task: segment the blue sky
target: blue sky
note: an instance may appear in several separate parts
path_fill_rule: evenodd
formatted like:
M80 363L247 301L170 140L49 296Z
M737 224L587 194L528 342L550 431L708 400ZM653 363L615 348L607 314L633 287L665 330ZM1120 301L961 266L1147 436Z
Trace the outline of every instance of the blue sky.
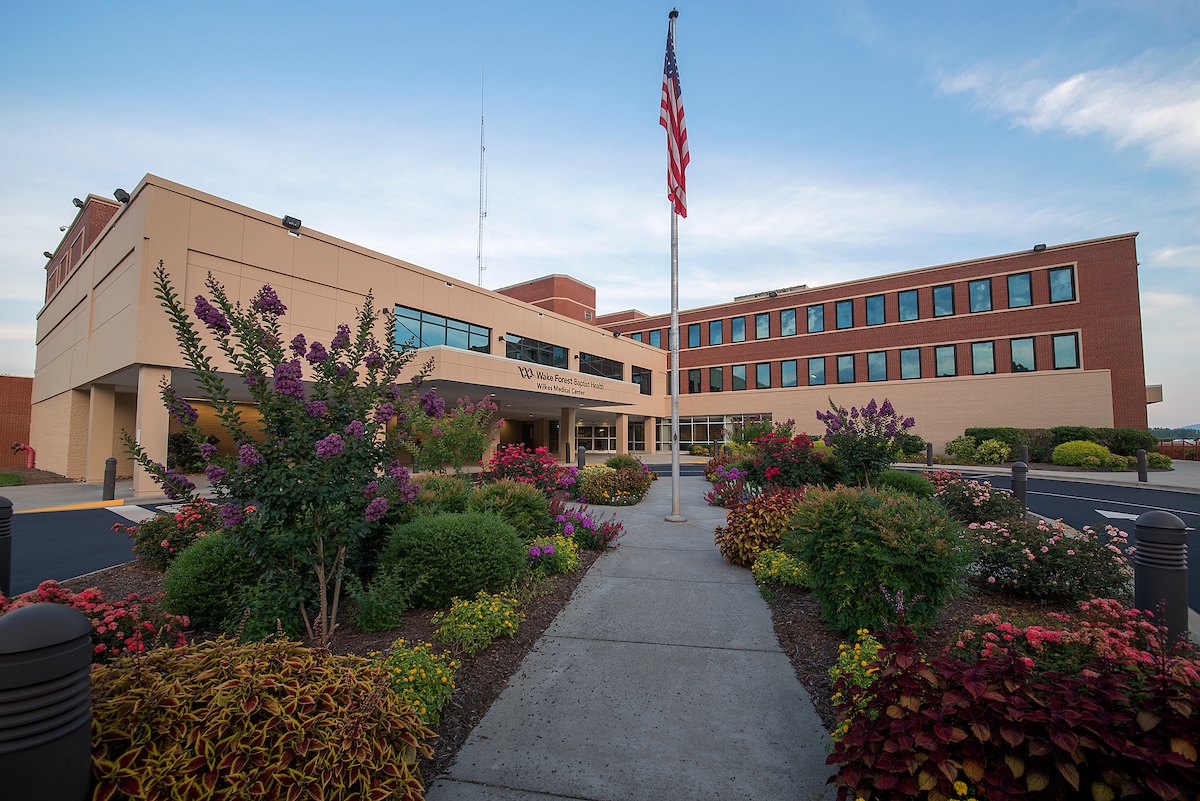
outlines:
M18 4L8 9L0 39L0 373L33 374L35 318L43 299L45 258L74 214L71 197L132 187L149 172L273 214L299 216L306 226L471 282L476 280L480 72L486 72L489 208L484 285L492 289L557 271L596 285L600 313L634 307L653 314L669 309L669 206L665 197L665 133L657 122L667 10L651 3L211 3ZM742 293L805 283L810 286L1137 230L1147 383L1163 383L1166 401L1149 407L1151 426L1200 423L1200 11L1196 2L838 2L683 3L678 25L678 52L692 161L688 173L689 217L680 223L681 307L719 303Z

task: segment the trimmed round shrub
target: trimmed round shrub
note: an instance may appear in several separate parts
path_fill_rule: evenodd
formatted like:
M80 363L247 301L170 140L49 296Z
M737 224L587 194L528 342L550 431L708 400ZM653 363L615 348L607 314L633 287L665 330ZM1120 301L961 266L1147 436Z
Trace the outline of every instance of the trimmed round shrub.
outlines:
M248 552L227 542L224 531L219 530L200 539L184 549L170 566L163 581L167 608L172 614L187 615L193 628L213 630L221 629L226 622L239 616L238 601L245 588L255 584L261 570Z
M783 536L781 550L808 565L810 585L820 604L821 616L827 626L841 631L876 630L881 624L898 622L900 616L893 602L902 602L907 622L918 629L934 620L947 599L960 592L963 571L970 559L961 528L938 503L889 490L878 491L840 486L832 490L808 491L792 519L792 529Z
M441 608L449 606L455 597L473 598L481 591L498 592L506 588L526 571L527 554L524 542L515 528L495 514L473 512L461 514L442 514L420 517L411 522L393 527L380 559L382 570L396 565L405 582L411 583L422 577L426 579L410 601L414 608Z
M714 539L726 561L742 566L754 567L757 552L777 547L797 506L803 497L803 490L785 490L772 494L765 494L734 506L727 514L727 526L716 528Z
M516 529L525 541L529 541L549 531L549 503L544 493L531 484L509 479L504 479L475 487L467 500L467 510L473 512L492 513L502 518Z
M990 439L982 442L976 447L975 455L975 459L984 464L998 464L1004 461L1009 457L1010 449L1007 444L997 439Z
M1072 466L1087 466L1085 460L1090 457L1097 460L1097 466L1106 464L1112 455L1106 447L1090 441L1077 440L1064 443L1055 447L1052 456L1052 462L1057 465Z
M1173 467L1171 458L1161 453L1147 453L1147 465L1152 468L1159 469L1172 470Z
M605 466L614 469L620 469L626 467L642 467L642 462L629 454L620 454L610 458L605 462Z
M463 479L455 475L434 473L423 473L412 479L420 488L412 508L415 514L457 513L465 512L472 489Z
M944 482L935 497L955 518L965 524L1023 518L1025 510L1011 491L994 488L986 483L960 479Z
M933 496L937 489L931 480L920 474L891 469L882 472L878 480L880 487L889 488L921 498L929 498Z
M944 450L947 455L969 460L975 459L976 441L974 437L964 435L955 438L946 444Z
M92 767L97 799L164 798L290 798L303 796L335 801L374 798L419 801L423 796L416 764L419 755L433 755L423 740L432 736L413 707L386 688L388 677L381 666L363 658L310 649L284 639L249 645L222 639L171 649L158 649L122 664L92 668Z
M1150 453L1157 452L1159 445L1158 437L1145 430L1126 428L1098 428L1093 431L1096 442L1109 448L1112 453L1123 456L1136 456L1137 450L1143 449Z

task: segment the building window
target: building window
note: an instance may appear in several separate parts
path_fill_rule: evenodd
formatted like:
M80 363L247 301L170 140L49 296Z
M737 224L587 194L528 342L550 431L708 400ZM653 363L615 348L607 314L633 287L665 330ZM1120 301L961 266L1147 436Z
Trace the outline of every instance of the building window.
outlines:
M868 372L868 381L887 381L886 352L871 352L867 354Z
M755 315L755 338L759 340L769 338L770 334L770 317L769 313Z
M688 377L687 394L699 394L701 391L701 369L690 369L688 372Z
M1008 308L1014 308L1032 306L1031 283L1031 276L1028 272L1024 274L1013 275L1007 276L1008 298Z
M952 345L940 346L935 349L935 373L936 377L940 377L953 376L957 375L956 358L956 346Z
M636 333L630 334L630 338L634 341L641 342L643 341L643 335L640 331Z
M529 338L518 336L510 332L505 335L506 358L565 369L568 367L568 351L564 348Z
M900 359L901 379L918 379L921 377L920 358L920 352L916 347L911 349L902 349L900 352Z
M623 375L624 367L623 363L590 354L580 352L579 357L579 372L612 379L620 381L624 380Z
M949 316L954 314L953 285L944 285L933 288L934 312L934 317Z
M700 324L690 324L687 329L688 335L688 347L691 348L700 347Z
M709 345L720 345L722 342L722 321L718 320L709 322Z
M969 307L971 313L983 312L992 310L991 287L991 283L990 279L984 279L982 280L972 281L968 283L969 293Z
M917 290L898 292L899 321L910 321L919 319L919 313L918 294Z
M628 435L629 449L633 451L645 451L645 421L638 422L630 421L628 427Z
M395 345L402 346L410 343L418 348L442 345L483 353L491 353L491 329L406 307L395 305L396 320Z
M1075 300L1075 290L1072 266L1048 270L1051 302L1063 302Z
M1031 372L1036 370L1035 358L1034 339L1032 337L1010 340L1011 355L1012 372Z
M984 342L980 343L972 343L971 347L972 361L972 373L976 375L991 374L995 374L994 343L990 342Z
M648 395L652 394L651 384L652 378L652 372L650 369L633 366L631 368L631 381L640 386L640 393L644 395Z
M661 347L661 330L654 330L649 332L648 344L655 347Z
M780 312L781 328L781 336L792 336L797 333L796 324L796 309L785 309Z
M807 308L807 329L808 333L817 333L825 330L824 321L824 305L812 306Z
M781 362L781 387L796 387L798 377L796 360L789 360Z
M745 390L747 387L747 378L746 365L734 365L732 368L732 380L731 389L735 391Z
M1054 360L1054 369L1070 369L1079 367L1078 346L1078 334L1056 335L1052 337Z
M746 333L746 317L737 317L731 319L731 342L744 342Z
M765 389L770 388L771 384L770 373L770 363L760 363L756 365L756 370L755 389Z
M584 315L585 321L589 321L593 320L593 314L591 311L585 310Z
M843 329L852 328L854 324L853 319L853 302L849 300L844 301L839 301L835 304L836 326L837 329Z
M679 440L681 451L693 445L703 445L710 446L723 441L723 432L728 427L725 416L709 416L687 417L680 416L679 421ZM661 451L672 451L672 442L671 421L669 417L659 421L659 435L657 439L657 448Z
M824 385L826 383L825 372L825 357L808 358L808 386Z
M724 367L711 367L709 370L709 392L719 392L723 391L723 377Z
M877 325L885 323L885 308L883 295L867 297L866 302L866 322L868 326L873 325Z
M854 355L842 355L837 357L837 373L838 383L852 383L855 381L854 360Z

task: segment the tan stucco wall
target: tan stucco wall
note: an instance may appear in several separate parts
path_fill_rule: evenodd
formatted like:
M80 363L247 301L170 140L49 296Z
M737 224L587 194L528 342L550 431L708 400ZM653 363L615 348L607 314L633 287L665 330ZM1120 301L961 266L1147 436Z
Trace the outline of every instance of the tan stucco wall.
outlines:
M112 455L117 459L116 473L119 478L130 478L133 474L133 460L125 452L123 436L126 431L133 435L136 417L136 395L132 393L117 393L114 414L114 430Z
M898 412L917 421L912 432L933 443L937 452L966 428L978 426L1008 426L1024 428L1047 428L1059 425L1113 426L1110 374L1108 370L1022 373L931 379L910 382L862 383L813 387L685 395L680 398L680 416L756 413L771 413L773 421L796 420L796 429L815 436L824 434L824 425L816 419L816 412L828 410L829 398L842 407L864 406L873 398L880 403L887 397Z
M84 479L86 472L87 450L87 436L89 415L90 393L83 391L67 391L32 405L30 443L36 453L36 467L75 479Z

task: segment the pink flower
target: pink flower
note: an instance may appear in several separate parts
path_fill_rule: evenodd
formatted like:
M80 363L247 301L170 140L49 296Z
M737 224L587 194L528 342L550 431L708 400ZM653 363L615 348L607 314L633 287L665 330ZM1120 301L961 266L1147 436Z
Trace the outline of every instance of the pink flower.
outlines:
M168 548L169 544L168 540L164 539L161 543L161 547Z
M1042 553L1048 553L1050 549L1046 546L1042 546L1040 550L1041 550Z
M994 584L996 581L995 577L989 577L987 581L988 581L989 584Z

